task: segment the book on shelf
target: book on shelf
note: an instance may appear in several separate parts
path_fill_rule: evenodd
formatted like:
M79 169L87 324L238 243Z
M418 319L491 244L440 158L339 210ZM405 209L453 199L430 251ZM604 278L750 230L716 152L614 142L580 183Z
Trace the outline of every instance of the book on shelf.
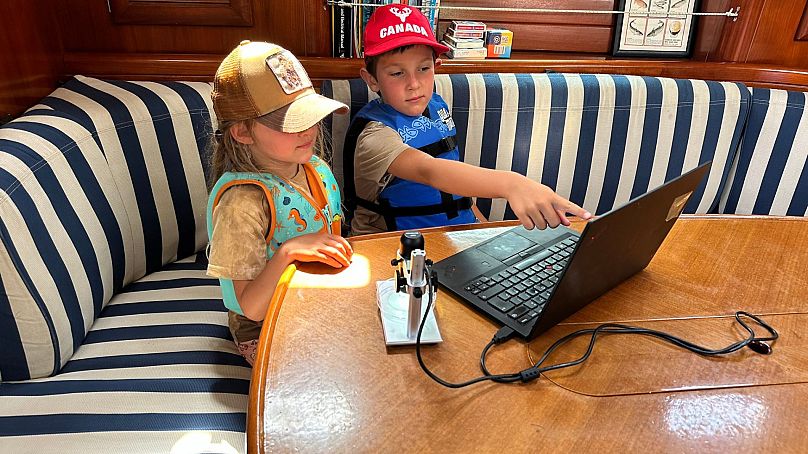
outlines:
M450 29L460 31L460 30L467 31L486 31L486 24L482 22L476 21L457 20L453 20L449 26Z
M469 39L457 38L453 36L448 34L444 34L443 41L448 45L452 47L460 49L467 48L480 48L485 47L485 42L481 39Z
M449 36L460 39L484 39L485 34L485 30L457 30L450 27L446 31L445 36Z
M475 48L457 48L449 46L450 50L446 54L448 58L453 59L485 59L487 55L487 50L485 47Z
M331 11L332 15L332 56L340 58L350 58L354 55L353 44L354 44L352 23L354 23L353 18L353 7L344 7L332 5Z

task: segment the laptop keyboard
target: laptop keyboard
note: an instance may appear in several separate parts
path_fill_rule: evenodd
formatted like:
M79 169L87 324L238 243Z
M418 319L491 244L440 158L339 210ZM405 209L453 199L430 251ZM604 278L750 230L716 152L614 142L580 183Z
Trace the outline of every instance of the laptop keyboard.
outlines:
M553 289L559 278L575 247L576 241L574 237L567 238L510 266L491 275L478 277L464 285L464 289L483 302L520 324L527 324L536 318L544 308L551 295Z

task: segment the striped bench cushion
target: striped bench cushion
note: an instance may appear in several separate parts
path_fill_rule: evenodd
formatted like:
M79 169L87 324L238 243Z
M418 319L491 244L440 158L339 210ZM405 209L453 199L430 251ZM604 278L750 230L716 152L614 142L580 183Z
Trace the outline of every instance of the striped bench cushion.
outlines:
M751 111L737 162L720 207L721 213L804 216L808 215L808 108L808 93L784 90L755 88L752 92Z
M127 284L177 259L201 250L207 242L205 223L206 189L203 162L211 125L210 84L180 83L111 82L79 76L72 79L19 118L0 128L0 345L0 380L21 380L55 374L81 344L86 333L109 299Z
M512 170L544 183L594 213L604 213L710 159L714 161L709 176L684 210L690 213L707 213L717 209L720 191L727 178L748 111L749 93L745 86L736 83L613 75L561 74L456 74L436 76L436 90L448 103L458 131L458 140L464 161L482 167ZM355 113L369 100L376 97L360 79L324 81L323 93L347 103ZM342 174L342 145L349 118L335 114L330 121L335 171ZM504 200L478 200L481 211L491 220L516 218Z
M227 326L227 318L217 280L205 276L206 261L201 253L174 263L127 286L109 302L88 334L84 343L57 376L0 385L0 445L6 453L43 452L31 446L49 447L60 452L124 452L128 453L183 452L245 452L245 429L251 368L238 353Z

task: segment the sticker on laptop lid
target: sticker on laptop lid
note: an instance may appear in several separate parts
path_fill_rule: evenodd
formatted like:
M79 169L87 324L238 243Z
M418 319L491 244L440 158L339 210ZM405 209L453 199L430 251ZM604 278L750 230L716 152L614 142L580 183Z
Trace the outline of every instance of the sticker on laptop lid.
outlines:
M681 214L683 210L693 191L691 191L677 197L673 202L666 217L666 222L676 218Z
M285 50L266 57L266 65L271 69L278 80L282 88L287 95L313 86L305 70L296 58L288 51Z

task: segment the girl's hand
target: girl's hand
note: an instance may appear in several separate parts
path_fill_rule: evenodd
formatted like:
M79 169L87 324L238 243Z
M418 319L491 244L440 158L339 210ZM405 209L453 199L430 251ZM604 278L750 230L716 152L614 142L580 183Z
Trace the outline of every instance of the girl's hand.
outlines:
M327 233L311 233L292 238L286 241L280 246L279 253L283 253L290 261L313 262L321 262L336 268L340 268L349 266L353 251L351 246L347 240L341 236Z
M561 224L569 227L570 221L566 216L567 212L586 220L593 216L581 207L558 195L548 187L516 173L511 173L509 178L513 181L508 185L510 189L506 197L512 209L525 228L529 229L536 228L543 229L549 226L553 228Z

